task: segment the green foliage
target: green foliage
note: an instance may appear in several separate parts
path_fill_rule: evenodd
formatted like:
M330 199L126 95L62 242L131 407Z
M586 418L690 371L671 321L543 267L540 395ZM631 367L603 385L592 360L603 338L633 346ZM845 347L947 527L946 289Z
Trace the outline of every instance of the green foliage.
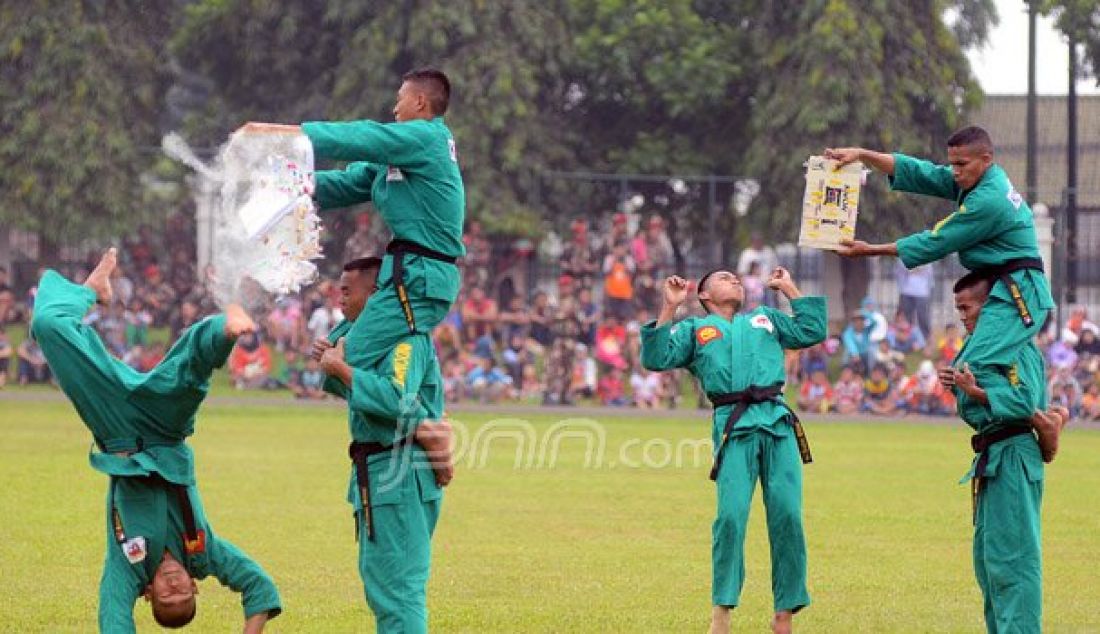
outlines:
M761 208L780 212L768 215L770 229L788 236L797 231L804 185L802 159L827 147L855 145L943 158L945 138L962 122L964 113L979 103L981 93L955 35L939 16L942 4L927 0L900 12L893 3L866 0L818 0L802 3L771 3L764 12L757 44L763 67L752 115L754 144L750 151L750 173L759 174L762 182ZM862 197L859 235L871 239L897 238L901 232L925 227L937 208L925 200L887 196L882 177L869 179L869 192Z
M371 3L357 1L163 0L159 3L32 1L0 8L0 156L9 167L0 176L0 219L61 239L108 234L181 195L181 187L152 196L140 185L143 174L160 182L178 182L181 172L154 160L161 126L181 124L192 145L212 148L246 120L389 119L401 74L419 65L438 65L452 76L455 92L448 120L455 132L468 189L470 217L481 219L490 232L537 236L547 220L560 228L572 215L604 213L620 202L620 186L546 180L545 170L756 176L764 191L747 218L754 229L791 234L801 190L801 158L829 144L851 142L938 156L946 136L980 97L960 46L982 41L994 16L992 0L922 0L904 12L885 0L814 0L802 3L713 0L396 1ZM668 205L684 244L745 233L729 209L730 186L721 187L712 212L706 187L695 187ZM872 234L924 225L931 217L913 204L886 200L880 182L868 200L865 228ZM631 184L651 201L667 187ZM942 16L950 8L956 18L949 28Z
M0 9L0 165L0 223L40 233L51 243L78 238L101 237L121 231L156 212L143 204L141 176L152 159L147 149L159 141L156 123L168 77L160 44L166 39L175 10L173 2L161 2L157 8L142 2L97 2L32 0L6 3Z
M1041 11L1047 15L1055 15L1058 29L1084 46L1084 64L1078 69L1082 77L1090 75L1100 84L1100 4L1093 0L1041 0Z

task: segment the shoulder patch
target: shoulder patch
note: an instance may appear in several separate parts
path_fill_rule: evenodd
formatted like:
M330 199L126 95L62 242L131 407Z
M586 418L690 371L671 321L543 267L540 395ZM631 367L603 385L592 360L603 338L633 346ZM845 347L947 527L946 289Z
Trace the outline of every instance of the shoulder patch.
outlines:
M400 387L404 388L412 349L412 344L408 342L403 342L398 344L394 350L394 380Z
M399 168L391 166L387 166L386 173L386 180L391 182L394 181L404 181L404 174Z
M1023 198L1016 189L1010 186L1010 190L1006 196L1009 201L1013 204L1014 208L1018 210L1023 202Z
M457 163L457 154L456 145L454 139L450 138L448 141L449 150L450 158L452 161Z
M696 331L696 338L699 345L705 345L713 340L722 338L721 332L714 326L705 326Z
M769 333L774 332L774 326L770 319L764 314L757 314L751 318L750 325L754 328L759 328L766 329Z

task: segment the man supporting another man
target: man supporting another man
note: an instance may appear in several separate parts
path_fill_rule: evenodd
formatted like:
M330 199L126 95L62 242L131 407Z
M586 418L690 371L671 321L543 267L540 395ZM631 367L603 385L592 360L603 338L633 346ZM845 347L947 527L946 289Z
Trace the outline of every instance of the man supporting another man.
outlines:
M982 595L988 632L1041 632L1042 592L1040 510L1044 484L1044 463L1052 461L1057 450L1058 437L1070 414L1063 408L1048 410L1042 355L1033 342L1023 346L1017 359L1000 374L987 375L980 383L970 369L969 359L981 353L973 347L978 340L969 337L952 366L940 371L941 382L956 393L958 415L977 432L971 443L977 455L964 481L971 480L974 511L973 564ZM971 336L986 316L983 308L990 290L990 281L973 273L963 277L954 287L956 307L967 331ZM1031 431L1038 430L1038 439Z
M824 297L803 297L786 270L776 267L767 286L788 296L795 316L764 306L738 316L745 292L737 275L724 269L707 274L699 281L698 296L709 315L673 323L678 307L687 299L688 281L675 275L665 280L659 318L642 327L642 366L655 371L686 368L700 381L714 407L712 434L715 450L711 479L717 483L717 516L713 525L712 633L730 632L730 608L737 606L744 579L744 541L749 509L757 480L761 479L769 531L775 616L771 627L778 633L791 632L793 615L811 602L806 584L806 548L802 522L802 462L809 462L810 454L799 422L781 397L785 380L784 349L806 348L826 338L826 305Z
M428 335L407 335L390 354L373 366L350 366L344 355L344 335L365 317L364 306L375 291L380 258L363 258L346 263L340 279L340 306L347 319L336 326L328 339L314 342L313 353L328 376L324 389L348 401L349 430L353 439L348 451L353 462L347 500L353 505L359 546L359 568L366 596L379 632L427 632L426 586L430 571L431 539L440 513L442 490L453 474L450 458L450 426L443 417L443 386L441 373Z

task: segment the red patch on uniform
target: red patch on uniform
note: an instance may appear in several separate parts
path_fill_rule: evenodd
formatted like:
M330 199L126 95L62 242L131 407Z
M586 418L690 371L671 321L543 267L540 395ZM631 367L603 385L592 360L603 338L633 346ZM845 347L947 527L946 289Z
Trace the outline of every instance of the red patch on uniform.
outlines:
M722 336L721 332L714 326L707 326L697 330L696 335L697 341L700 345L704 345L716 339L720 339Z
M205 552L206 542L206 535L204 530L198 530L197 533L196 539L192 540L187 539L186 535L184 540L185 550L188 555L193 555Z

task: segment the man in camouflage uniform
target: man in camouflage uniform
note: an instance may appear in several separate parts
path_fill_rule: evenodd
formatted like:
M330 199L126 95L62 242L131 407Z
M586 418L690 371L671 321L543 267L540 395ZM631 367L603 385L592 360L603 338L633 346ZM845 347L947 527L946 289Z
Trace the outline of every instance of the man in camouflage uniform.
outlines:
M543 400L543 404L552 404L573 405L570 392L576 355L576 346L582 334L582 325L573 298L565 296L551 326L553 341L546 359L547 388Z

